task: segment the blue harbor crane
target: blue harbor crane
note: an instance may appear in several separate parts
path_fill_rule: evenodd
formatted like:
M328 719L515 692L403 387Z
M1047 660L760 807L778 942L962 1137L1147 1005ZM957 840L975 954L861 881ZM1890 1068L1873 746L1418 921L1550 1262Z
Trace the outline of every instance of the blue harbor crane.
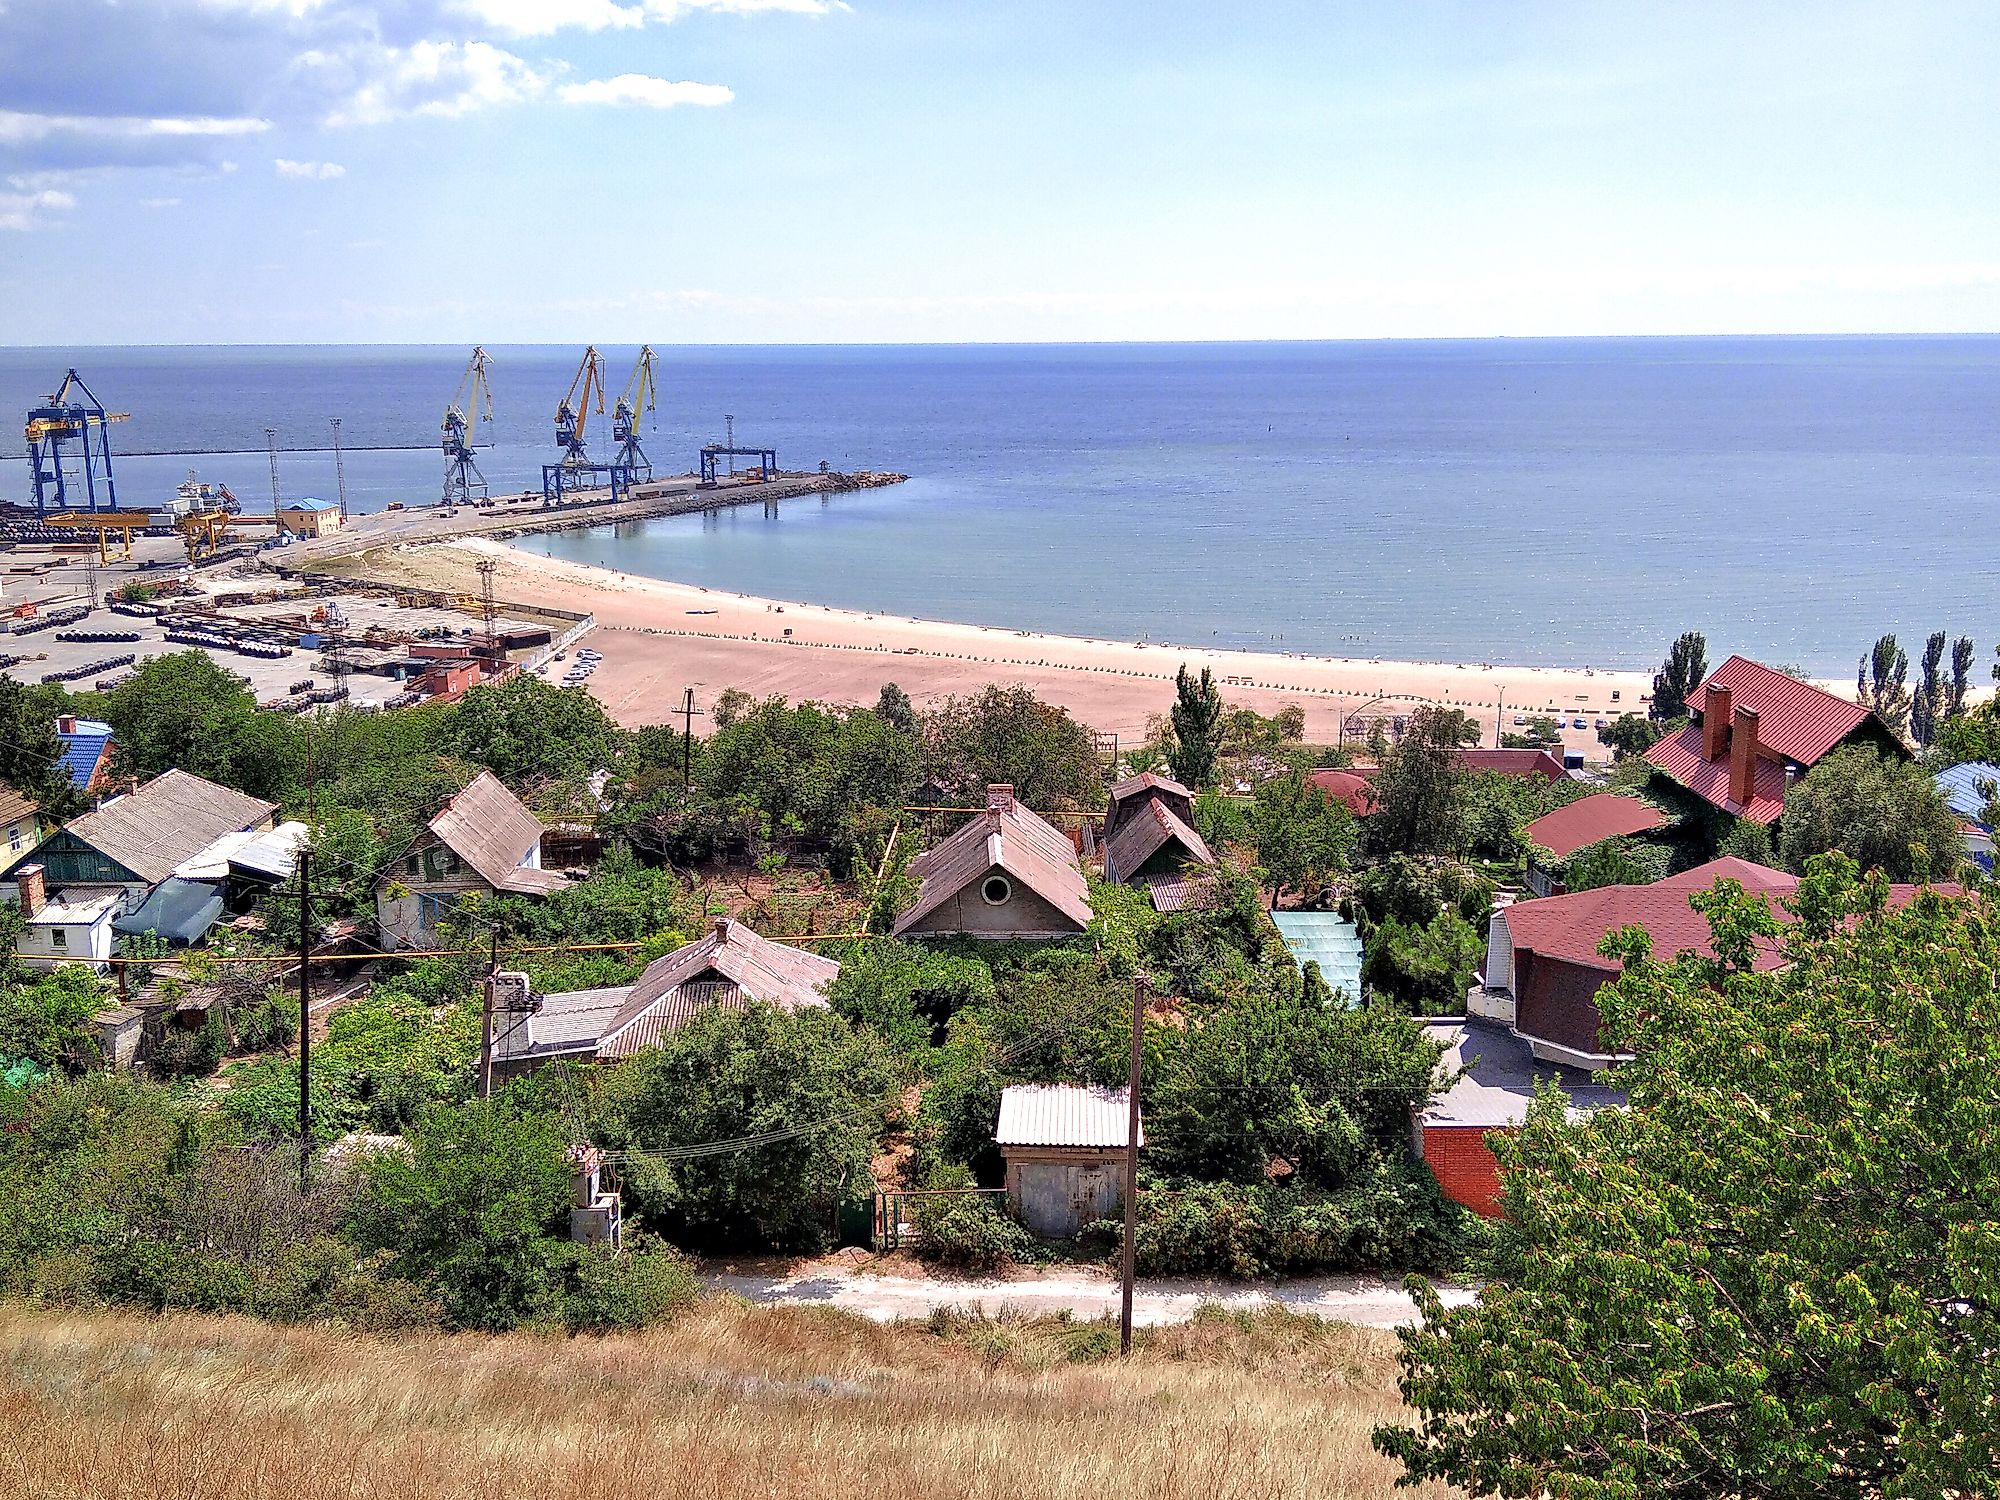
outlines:
M586 429L591 410L603 415L606 384L602 357L594 346L587 348L571 386L556 410L555 439L562 452L558 463L543 465L544 505L551 507L587 498L591 492L608 489L610 501L622 501L636 475L627 462L597 463L590 460L586 447Z
M118 509L107 425L128 420L129 413L108 413L72 367L46 404L27 411L25 435L29 453L37 519L81 508L93 512ZM81 469L65 469L65 444L75 441L81 456ZM71 497L72 482L81 476L80 496Z
M628 470L630 481L643 481L652 478L652 466L641 446L639 434L639 418L656 410L655 354L649 346L644 346L630 380L615 404L612 416L613 438L619 445L616 462Z
M491 361L482 347L475 347L450 407L446 408L441 426L441 445L445 458L445 472L441 504L449 506L487 497L489 485L476 463L475 454L478 424L482 419L490 424L493 419L491 395L487 372Z

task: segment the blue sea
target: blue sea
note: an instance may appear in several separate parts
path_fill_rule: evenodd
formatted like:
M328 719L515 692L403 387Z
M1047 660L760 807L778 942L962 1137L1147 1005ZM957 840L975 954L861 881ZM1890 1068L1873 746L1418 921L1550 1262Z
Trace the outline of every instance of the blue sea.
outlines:
M1118 638L1417 659L1646 667L1682 629L1705 630L1713 658L1732 650L1840 676L1884 629L1916 641L1935 628L2000 640L2000 337L1522 340L1186 345L661 348L662 403L643 431L657 473L683 472L732 415L738 443L774 447L783 466L897 469L911 482L887 489L525 540L551 554L704 585L878 611ZM122 502L159 503L191 467L255 505L271 494L264 429L275 428L283 493L335 497L330 418L341 417L349 504L359 511L434 499L442 476L436 429L470 352L462 347L0 349L0 413L20 413L74 365L107 406L132 416L112 430ZM579 349L492 347L496 418L481 463L496 489L536 486ZM28 470L17 442L0 450L0 495L25 500ZM607 347L614 398L637 350ZM593 452L609 457L609 420L593 414Z

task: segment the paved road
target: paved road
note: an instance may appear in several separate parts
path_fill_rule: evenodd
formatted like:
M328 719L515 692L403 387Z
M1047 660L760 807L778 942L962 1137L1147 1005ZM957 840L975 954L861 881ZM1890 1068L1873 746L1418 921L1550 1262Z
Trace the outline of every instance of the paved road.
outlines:
M705 1277L710 1285L764 1304L813 1304L839 1307L881 1321L923 1317L941 1306L976 1306L991 1314L1006 1308L1043 1316L1066 1312L1085 1320L1119 1312L1119 1288L1115 1279L1071 1274L1016 1280L914 1278L845 1270L822 1265L794 1275L715 1272ZM1184 1279L1140 1281L1135 1295L1134 1322L1147 1325L1186 1321L1204 1302L1249 1310L1273 1304L1359 1326L1390 1328L1416 1322L1416 1307L1399 1285L1364 1276L1333 1276L1254 1285ZM1447 1285L1441 1292L1448 1307L1472 1301L1476 1288Z

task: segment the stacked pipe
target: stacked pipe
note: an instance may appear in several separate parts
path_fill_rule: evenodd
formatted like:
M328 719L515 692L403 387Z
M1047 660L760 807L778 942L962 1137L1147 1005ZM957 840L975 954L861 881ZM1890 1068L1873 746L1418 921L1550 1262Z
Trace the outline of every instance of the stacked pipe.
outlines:
M110 669L134 665L136 658L134 654L126 654L121 656L108 658L71 669L44 674L40 680L45 684L75 681Z
M62 631L57 634L57 640L63 642L88 643L136 643L142 638L138 632L110 631Z

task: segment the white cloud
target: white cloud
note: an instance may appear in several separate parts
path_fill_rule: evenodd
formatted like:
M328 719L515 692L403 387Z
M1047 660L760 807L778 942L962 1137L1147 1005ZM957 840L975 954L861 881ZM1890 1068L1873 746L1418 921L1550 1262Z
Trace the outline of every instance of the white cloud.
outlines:
M687 14L706 12L736 15L750 15L762 13L781 13L799 15L824 15L836 10L847 11L852 8L842 0L644 0L647 16L662 22L671 22Z
M343 177L347 169L340 163L278 158L273 162L278 175L283 177L313 180L325 180Z
M339 51L313 50L299 56L297 67L326 86L338 101L324 119L327 125L376 124L411 115L458 117L486 107L520 102L544 92L548 78L525 60L487 42L420 41L404 48L375 43Z
M713 107L727 104L735 98L732 90L724 85L693 82L679 82L628 72L611 78L563 85L557 91L562 103L574 105L640 106L661 109L683 105Z
M72 194L54 189L26 193L0 192L0 231L26 231L39 227L45 222L44 213L65 211L75 207L76 201Z
M607 29L626 29L644 26L647 16L641 5L623 5L611 0L462 0L462 8L485 24L515 36L544 36L567 28L595 32Z
M166 209L179 206L183 200L176 197L154 197L141 200L142 206L151 209Z
M62 115L0 110L0 143L15 144L40 141L60 135L126 139L189 137L220 138L260 133L272 128L268 120L246 117L162 117Z

